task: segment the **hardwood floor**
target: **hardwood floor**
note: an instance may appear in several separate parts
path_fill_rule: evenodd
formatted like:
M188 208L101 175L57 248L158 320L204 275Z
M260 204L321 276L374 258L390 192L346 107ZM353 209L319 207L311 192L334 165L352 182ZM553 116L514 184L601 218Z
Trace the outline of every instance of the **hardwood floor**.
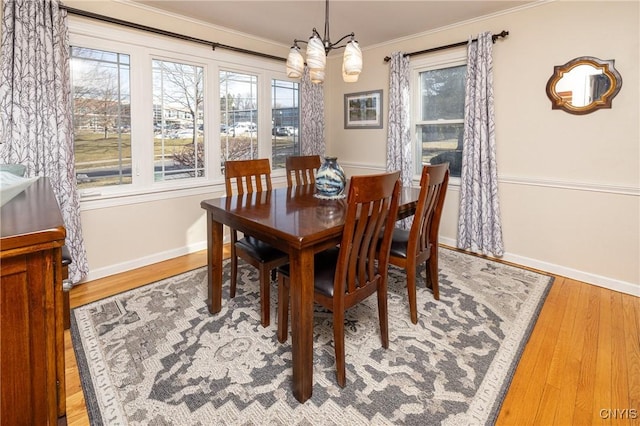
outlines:
M501 425L584 425L598 424L621 425L640 425L640 298L616 292L558 276L555 280L516 371L496 424ZM189 270L206 265L206 252L203 251L77 286L71 291L70 302L72 308ZM70 426L83 426L89 423L69 331L65 331L65 344L67 395L67 419Z

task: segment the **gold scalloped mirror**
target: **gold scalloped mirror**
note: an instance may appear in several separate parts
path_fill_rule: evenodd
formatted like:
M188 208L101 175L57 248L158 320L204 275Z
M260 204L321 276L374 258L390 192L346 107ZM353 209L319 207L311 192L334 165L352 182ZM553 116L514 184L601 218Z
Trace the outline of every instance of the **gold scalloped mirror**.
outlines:
M616 96L622 86L622 78L614 66L614 60L601 60L595 57L586 56L576 58L561 66L554 66L554 73L547 82L546 91L548 96L552 103L552 109L561 109L572 114L587 114L601 108L611 108L612 99Z

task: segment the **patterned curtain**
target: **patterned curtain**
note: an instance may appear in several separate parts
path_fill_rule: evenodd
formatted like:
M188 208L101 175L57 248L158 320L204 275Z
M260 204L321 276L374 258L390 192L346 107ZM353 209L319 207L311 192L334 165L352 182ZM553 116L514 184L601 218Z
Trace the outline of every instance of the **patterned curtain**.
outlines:
M459 219L458 226L458 247L486 254L491 253L496 256L502 256L504 252L503 245L498 192L495 139L492 63L492 34L487 32L479 35L477 43L469 41L468 48L464 135L461 178Z
M390 68L389 95L387 150L387 158L386 171L393 171L400 170L402 185L410 188L413 177L413 162L410 125L410 91L409 84L410 80L409 57L402 52L395 52L391 53ZM399 225L406 229L410 227L412 219L408 218L402 221Z
M72 111L69 68L69 49L66 11L59 10L59 0L4 0L0 66L0 162L26 165L26 177L45 176L49 178L60 207L67 232L66 243L73 260L69 268L69 277L74 284L84 278L88 271L88 267L80 223L79 197L76 189L73 146Z
M325 149L324 128L325 123L324 110L324 94L323 85L310 82L309 68L305 67L301 85L301 155L325 155Z

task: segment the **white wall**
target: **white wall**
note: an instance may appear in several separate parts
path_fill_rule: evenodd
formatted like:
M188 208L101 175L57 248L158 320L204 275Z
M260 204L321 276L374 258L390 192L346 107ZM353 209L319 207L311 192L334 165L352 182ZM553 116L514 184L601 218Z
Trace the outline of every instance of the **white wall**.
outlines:
M385 106L388 102L388 66L382 59L394 51L412 52L465 40L484 31L510 31L509 37L494 44L494 79L498 165L505 251L505 259L640 296L640 217L639 54L639 2L590 2L556 1L457 26L369 49L364 52L364 71L357 83L342 83L339 72L340 58L334 58L327 73L326 91L327 117L327 151L338 158L347 173L356 174L384 170L387 125L381 130L343 130L343 97L345 93L383 89ZM555 67L579 56L593 56L603 59L614 59L616 68L622 76L623 86L610 109L602 109L587 115L572 115L560 110L553 110L544 88ZM456 245L459 188L454 182L449 191L441 230L442 242Z
M388 66L382 59L394 50L415 51L460 41L484 31L510 30L508 38L494 45L494 72L500 193L506 254L505 259L640 296L640 212L639 57L638 2L584 2L560 1L545 4L371 48L364 51L364 71L358 83L347 85L340 80L339 59L330 58L325 85L328 154L336 155L348 174L377 172L385 168L387 117L382 130L343 130L343 97L345 93L383 89L386 106L388 93ZM172 201L156 200L110 208L85 208L81 215L90 268L90 278L96 278L158 261L206 247L206 227L200 201L223 193L223 186L199 189ZM613 108L578 117L551 108L544 88L555 66L584 55L614 60L623 80L622 90L613 101ZM282 56L286 56L287 48L203 26L112 2L66 1L69 6L173 31L177 29L192 36ZM449 190L441 232L443 242L455 245L458 189L454 183Z

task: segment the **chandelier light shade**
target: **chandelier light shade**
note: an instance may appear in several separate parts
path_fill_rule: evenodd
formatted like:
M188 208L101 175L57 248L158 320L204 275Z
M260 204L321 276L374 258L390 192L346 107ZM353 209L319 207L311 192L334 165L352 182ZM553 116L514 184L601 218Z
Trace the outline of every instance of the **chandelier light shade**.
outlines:
M348 75L359 75L362 70L362 54L357 41L353 40L346 45L343 57L343 68L344 72Z
M314 35L315 36L311 37L308 43L306 51L307 57L307 65L311 71L320 70L324 70L326 66L326 55L323 43L319 37Z
M354 74L350 75L345 72L344 64L344 60L343 62L342 69L342 73L343 81L349 83L357 82L358 80L359 74Z
M310 69L310 79L312 83L314 83L318 84L323 82L325 77L325 72L322 68L322 70L318 70L318 69L314 70Z
M299 50L299 47L293 46L290 51L287 60L287 76L291 78L301 78L303 74L304 70L304 59Z
M342 73L344 82L356 82L363 68L363 63L362 54L353 32L342 37L335 43L330 42L329 27L329 0L326 0L324 37L321 37L314 27L311 36L308 41L295 39L288 56L286 65L287 71L287 75L291 78L301 78L304 70L304 60L299 48L298 43L306 43L306 64L309 69L311 81L318 84L323 82L325 77L326 58L331 50L344 47L345 51L343 56ZM345 45L338 45L349 36L350 38L349 42Z

